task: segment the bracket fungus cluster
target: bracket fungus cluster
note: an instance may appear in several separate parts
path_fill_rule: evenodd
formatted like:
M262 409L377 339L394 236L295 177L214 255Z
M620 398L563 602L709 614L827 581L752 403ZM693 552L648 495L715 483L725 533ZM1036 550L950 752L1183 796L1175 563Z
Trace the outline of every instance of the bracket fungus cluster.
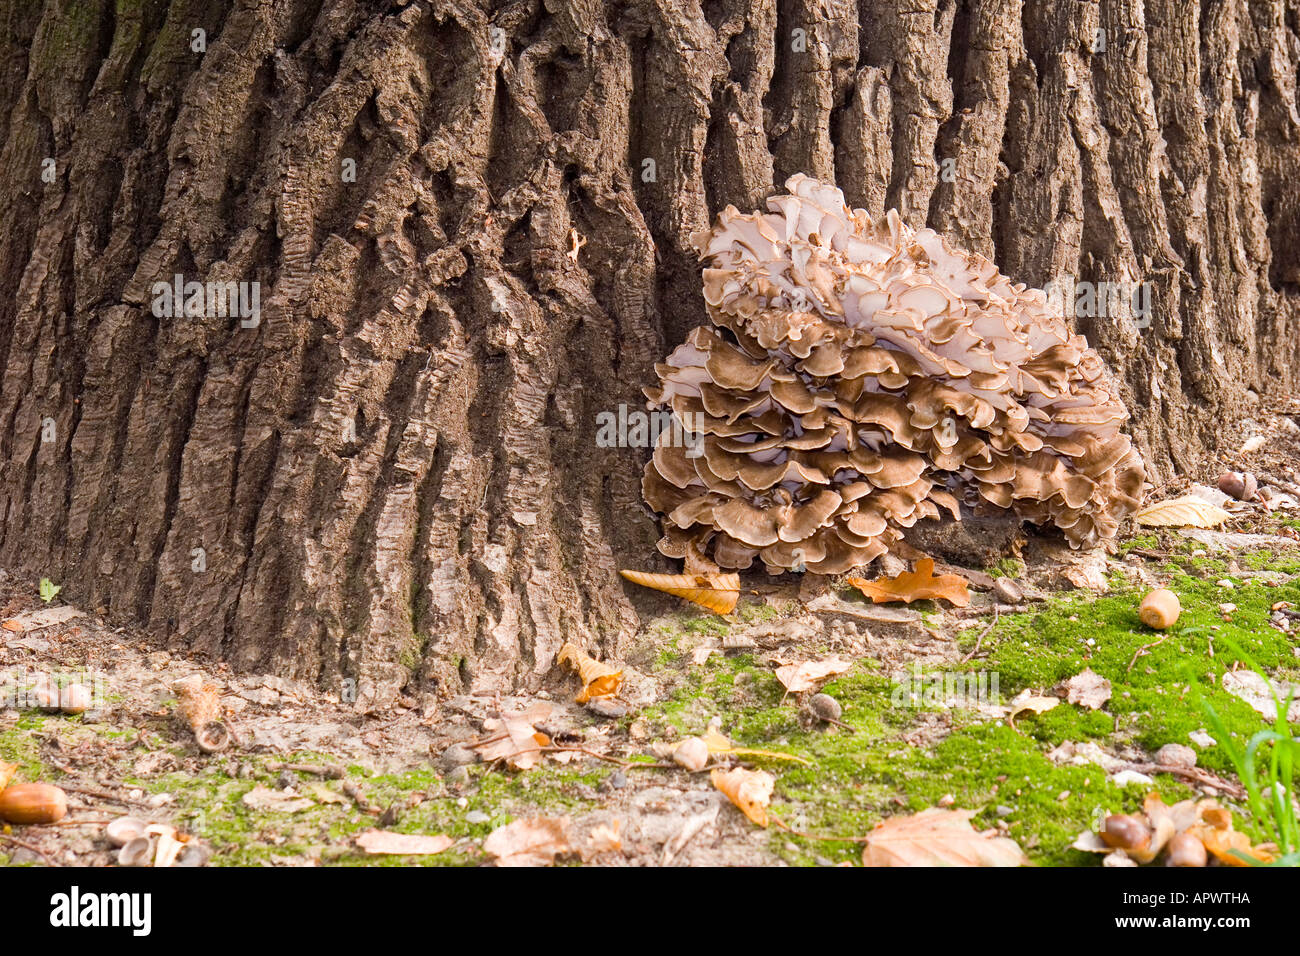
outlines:
M1097 353L1049 309L1045 293L1008 281L989 260L954 248L933 230L909 228L892 210L882 222L846 207L841 191L798 174L786 182L789 193L770 198L768 214L742 214L730 206L694 241L704 263L704 294L713 326L697 327L657 370L660 384L645 391L653 406L670 409L685 429L687 442L662 434L642 480L645 499L666 521L660 551L693 565L745 570L758 558L771 573L794 569L837 574L872 561L921 519L1011 512L1023 520L1060 527L1073 546L1089 546L1115 534L1120 520L1137 507L1144 482L1143 464L1121 427L1128 414Z

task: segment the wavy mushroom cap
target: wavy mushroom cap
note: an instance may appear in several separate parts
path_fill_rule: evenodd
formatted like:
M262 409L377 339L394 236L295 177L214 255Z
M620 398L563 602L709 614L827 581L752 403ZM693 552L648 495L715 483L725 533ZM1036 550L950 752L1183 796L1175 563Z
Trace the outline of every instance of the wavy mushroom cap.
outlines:
M650 506L668 518L660 550L670 557L704 557L728 569L748 568L757 556L772 573L795 568L837 574L873 560L919 520L961 514L962 503L980 513L1007 509L1027 521L1058 526L1076 548L1113 536L1122 518L1137 508L1145 477L1142 461L1121 429L1128 414L1097 353L1049 308L1044 293L1010 282L987 258L955 249L931 229L913 230L892 211L880 222L846 206L840 190L798 174L786 182L789 193L768 199L769 213L746 215L729 206L694 242L704 262L704 296L714 327L697 327L657 370L660 384L645 391L653 406L668 407L685 427L689 447L675 447L672 432L664 432L645 471L643 491Z

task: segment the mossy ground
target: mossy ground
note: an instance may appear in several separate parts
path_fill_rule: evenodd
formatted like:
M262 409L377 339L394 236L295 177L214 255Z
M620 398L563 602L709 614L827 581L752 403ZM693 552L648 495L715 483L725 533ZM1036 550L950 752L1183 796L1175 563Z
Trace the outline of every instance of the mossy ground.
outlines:
M795 865L858 860L863 836L882 818L942 804L975 811L976 828L1000 828L1041 865L1098 865L1095 857L1068 848L1100 811L1133 811L1149 787L1114 785L1100 766L1057 765L1046 754L1064 741L1094 742L1109 752L1140 760L1166 743L1191 744L1189 735L1207 726L1201 695L1213 705L1234 737L1243 742L1264 725L1261 716L1218 684L1235 659L1233 643L1276 678L1295 680L1300 669L1295 640L1269 623L1272 606L1285 601L1300 607L1300 552L1208 556L1180 543L1162 543L1169 555L1146 567L1183 602L1178 625L1162 635L1140 624L1136 609L1145 588L1116 573L1105 596L1071 591L1001 618L987 632L983 620L959 633L959 658L980 642L980 654L930 669L995 675L1003 701L1026 688L1044 692L1088 667L1112 682L1112 698L1098 711L1063 703L1044 714L1022 714L1015 723L962 709L918 705L894 693L896 683L877 660L865 655L823 690L838 700L851 733L812 721L786 693L762 656L713 654L702 664L692 663L693 646L780 616L781 611L757 600L744 602L731 621L687 608L652 628L646 670L670 692L651 705L622 719L614 734L622 740L634 718L649 730L649 741L700 733L714 720L737 745L787 753L807 763L746 756L778 778L771 811L792 830L773 825L767 837L770 855ZM213 852L213 865L254 865L309 861L329 865L475 865L484 859L478 845L492 830L523 815L567 813L577 817L606 804L610 776L623 771L632 788L686 777L678 770L631 771L595 761L509 773L477 764L459 781L445 779L429 764L382 772L354 763L346 766L347 780L360 787L371 804L396 812L384 828L407 833L446 833L459 842L445 853L426 857L372 857L355 848L355 835L380 823L342 792L344 781L289 770L295 789L315 799L316 806L293 814L250 809L241 800L257 783L274 788L285 780L281 755L212 760L198 772L120 777L146 794L171 794L166 811L177 825L201 835ZM19 763L24 779L60 780L58 768L42 762L41 739L56 733L64 743L93 733L119 746L138 741L139 730L81 725L81 718L26 713L0 732L0 758ZM1220 747L1198 749L1199 766L1231 780L1235 774ZM1173 775L1156 775L1155 787L1170 803L1195 792ZM155 733L142 744L185 758L185 746ZM1163 539L1151 536L1128 541L1122 550L1158 551ZM299 752L286 758L299 763L339 763L331 754ZM1230 801L1242 829L1260 835L1243 807ZM918 605L932 626L945 620L941 608ZM830 651L814 645L799 648L809 658Z

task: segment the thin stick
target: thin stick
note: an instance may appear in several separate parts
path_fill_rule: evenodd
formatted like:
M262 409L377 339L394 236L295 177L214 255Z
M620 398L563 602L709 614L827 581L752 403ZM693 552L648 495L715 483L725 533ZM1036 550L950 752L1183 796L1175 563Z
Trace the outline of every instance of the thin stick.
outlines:
M272 772L288 771L305 773L324 777L328 779L343 779L346 775L346 771L338 765L318 765L299 763L273 763L268 765L268 769Z
M972 651L961 659L961 663L969 662L979 651L983 640L997 625L999 618L999 605L994 602L994 617L992 622L985 628L977 638L977 641Z
M1145 655L1168 639L1169 635L1166 633L1157 640L1138 648L1126 669L1126 673L1130 672L1140 657Z
M62 865L53 859L40 848L11 836L4 834L0 834L0 839L11 844L27 850L43 859L50 867L59 867Z
M119 803L126 805L149 806L148 801L115 795L104 791L81 787L61 781L57 786L66 791Z

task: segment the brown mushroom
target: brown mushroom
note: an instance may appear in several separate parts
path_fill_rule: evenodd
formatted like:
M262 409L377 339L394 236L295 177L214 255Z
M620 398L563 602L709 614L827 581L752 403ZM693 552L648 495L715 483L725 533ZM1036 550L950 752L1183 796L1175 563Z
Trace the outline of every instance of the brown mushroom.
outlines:
M1050 308L1045 294L1010 282L988 259L954 248L930 229L912 229L892 211L879 222L846 206L839 189L796 175L762 213L744 214L730 206L694 241L704 262L704 297L714 326L697 328L657 369L660 385L646 390L651 403L699 424L685 430L702 437L702 455L673 446L675 429L663 432L645 476L644 493L652 508L671 517L661 549L672 557L706 553L723 568L747 567L757 555L771 573L805 568L829 574L867 563L919 521L1006 510L1035 523L1055 524L1075 547L1096 545L1136 508L1146 480L1142 462L1121 428L1128 415L1097 354Z

